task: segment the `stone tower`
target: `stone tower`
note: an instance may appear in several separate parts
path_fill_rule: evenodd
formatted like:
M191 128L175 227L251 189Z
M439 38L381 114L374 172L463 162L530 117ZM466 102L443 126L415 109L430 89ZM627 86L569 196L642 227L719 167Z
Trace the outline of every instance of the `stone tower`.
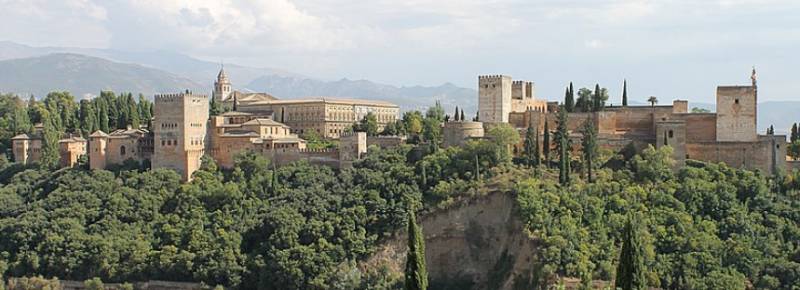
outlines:
M106 154L107 152L108 135L102 131L98 130L89 136L89 145L88 149L89 161L90 169L102 169L106 168L107 162Z
M154 118L152 130L154 134L154 153L152 163L152 168L169 168L178 172L184 181L190 180L193 172L200 168L201 163L200 159L204 154L207 141L207 128L209 105L208 98L204 95L194 95L187 91L186 93L174 94L156 95L154 99Z
M478 111L479 121L487 123L508 122L509 114L512 109L511 99L512 97L512 79L510 76L498 75L493 75L489 76L479 76L479 106Z
M232 86L225 72L223 67L220 71L218 75L217 79L214 83L214 88L212 96L215 100L215 101L220 102L224 101L228 99L232 92Z
M717 136L716 140L723 142L752 142L757 140L757 130L756 126L757 114L757 90L755 76L755 70L753 70L752 81L752 85L748 86L721 86L717 87L717 100L716 104L717 112L717 119L716 128Z

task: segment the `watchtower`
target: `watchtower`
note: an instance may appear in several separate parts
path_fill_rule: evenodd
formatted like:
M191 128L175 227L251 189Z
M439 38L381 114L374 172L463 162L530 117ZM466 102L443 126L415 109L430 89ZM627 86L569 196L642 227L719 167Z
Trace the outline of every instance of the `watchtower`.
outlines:
M220 102L225 101L228 99L232 92L232 86L225 72L223 67L219 72L217 79L214 83L214 88L212 96L216 102Z
M757 91L755 73L753 69L752 81L752 85L748 86L721 86L717 87L717 103L716 101L717 115L716 128L717 136L716 140L723 142L752 142L757 140L757 131L756 127L757 113Z
M512 77L503 75L490 75L488 76L479 76L479 106L478 111L479 121L489 123L508 122L508 116L512 109L511 98L512 100ZM524 96L523 92L520 96Z
M204 154L207 141L207 128L209 104L208 99L205 95L195 95L187 91L187 93L156 95L154 99L154 118L152 130L154 134L154 154L152 162L152 168L169 168L178 172L184 181L190 180L193 172L200 168L201 163L200 159Z

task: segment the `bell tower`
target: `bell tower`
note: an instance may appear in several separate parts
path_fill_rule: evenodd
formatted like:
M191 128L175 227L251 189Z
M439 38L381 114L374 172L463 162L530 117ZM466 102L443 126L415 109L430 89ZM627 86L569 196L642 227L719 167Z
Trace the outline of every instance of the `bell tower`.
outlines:
M224 66L222 66L219 72L216 80L214 83L214 90L212 96L216 102L221 102L226 101L230 96L232 92L232 86L224 70Z

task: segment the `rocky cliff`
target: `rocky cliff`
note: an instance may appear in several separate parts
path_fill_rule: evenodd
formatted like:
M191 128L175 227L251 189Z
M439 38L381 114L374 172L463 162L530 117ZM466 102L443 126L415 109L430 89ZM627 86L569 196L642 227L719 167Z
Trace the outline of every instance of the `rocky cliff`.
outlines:
M537 243L526 234L523 222L518 218L515 198L511 193L494 192L482 197L474 198L445 210L436 211L422 216L420 220L426 239L426 256L430 280L430 289L531 289L535 265L534 258ZM406 248L406 234L402 230L396 237L386 242L363 266L367 267L388 266L392 271L403 272Z

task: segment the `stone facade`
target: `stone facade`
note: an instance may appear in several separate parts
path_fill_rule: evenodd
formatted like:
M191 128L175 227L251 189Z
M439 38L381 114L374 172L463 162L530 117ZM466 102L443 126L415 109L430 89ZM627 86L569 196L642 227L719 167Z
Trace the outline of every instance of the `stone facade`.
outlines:
M116 130L108 133L100 131L96 131L89 136L89 165L90 169L103 169L112 164L121 164L127 160L133 160L139 162L151 159L153 154L153 137L149 130L128 128Z
M204 95L196 95L188 93L156 95L154 99L154 119L152 123L154 153L152 164L152 168L167 168L175 170L182 176L183 180L189 180L193 172L201 167L201 158L205 153L207 138L207 123L209 119L209 105L208 98Z

